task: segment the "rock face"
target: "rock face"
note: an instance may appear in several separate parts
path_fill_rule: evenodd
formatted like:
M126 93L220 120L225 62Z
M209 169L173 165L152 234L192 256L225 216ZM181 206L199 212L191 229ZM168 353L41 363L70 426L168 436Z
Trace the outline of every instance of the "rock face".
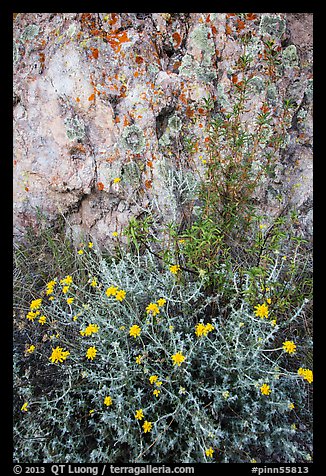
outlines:
M236 77L238 60L243 50L243 36L247 37L246 52L251 55L252 97L247 115L248 124L266 101L276 111L287 98L293 103L286 131L286 145L280 149L274 174L259 199L261 207L273 214L279 209L278 195L285 193L299 211L300 225L308 237L312 232L312 14L302 13L295 14L149 13L18 13L14 20L13 64L14 70L14 236L19 239L27 225L34 224L39 208L52 222L62 213L75 232L90 234L102 246L112 245L112 232L121 230L132 217L150 211L163 221L181 220L196 192L196 186L204 171L207 115L203 114L202 104L211 97L216 114L230 108L230 88ZM264 57L267 40L277 47L279 58L275 77L268 73Z

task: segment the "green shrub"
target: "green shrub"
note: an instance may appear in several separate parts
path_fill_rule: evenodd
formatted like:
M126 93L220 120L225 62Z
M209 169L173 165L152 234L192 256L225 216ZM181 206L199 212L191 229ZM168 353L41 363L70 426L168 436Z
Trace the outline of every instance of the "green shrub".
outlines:
M140 255L126 253L122 259L104 259L98 250L85 246L84 253L78 256L79 264L71 275L57 276L37 295L41 302L34 301L34 312L40 312L34 319L27 318L29 310L17 321L26 342L17 342L15 356L15 461L26 462L183 462L248 462L252 459L264 462L305 462L311 453L310 424L309 372L298 374L298 368L308 369L307 358L311 345L310 340L291 331L294 325L300 323L305 313L306 300L302 299L283 316L278 307L279 281L282 275L283 293L289 283L284 282L284 267L286 263L277 253L271 256L264 272L265 287L253 286L260 281L261 273L253 269L241 275L224 272L220 267L220 292L208 294L204 275L197 278L178 268L171 268L147 251ZM295 343L296 351L290 354L282 348L285 341ZM222 294L225 288L234 290L226 305ZM52 362L53 349L58 349L63 361ZM179 353L186 358L177 365L171 358ZM269 309L267 318L256 315L259 310L265 315L263 304ZM87 350L96 348L95 358L87 358ZM150 431L144 432L144 421L151 422ZM139 409L143 415L142 421L134 418Z

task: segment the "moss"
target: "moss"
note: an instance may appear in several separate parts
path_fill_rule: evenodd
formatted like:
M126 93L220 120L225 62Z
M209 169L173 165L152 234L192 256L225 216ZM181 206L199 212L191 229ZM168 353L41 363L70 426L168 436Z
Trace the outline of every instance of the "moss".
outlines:
M297 50L295 45L290 45L283 51L282 56L283 64L287 67L291 67L298 66L298 59Z
M39 31L39 27L37 25L33 24L32 25L28 25L24 30L24 31L21 36L21 39L22 41L31 40L38 35Z
M85 127L84 122L76 117L72 118L66 118L64 122L66 127L66 131L67 137L71 140L76 140L83 139L85 136Z
M259 29L261 35L268 34L275 38L281 38L281 37L285 31L286 25L286 21L278 15L263 14L261 18Z
M121 138L122 146L126 149L130 150L134 153L139 153L143 150L145 143L145 138L142 130L136 125L132 125L126 127L123 132Z

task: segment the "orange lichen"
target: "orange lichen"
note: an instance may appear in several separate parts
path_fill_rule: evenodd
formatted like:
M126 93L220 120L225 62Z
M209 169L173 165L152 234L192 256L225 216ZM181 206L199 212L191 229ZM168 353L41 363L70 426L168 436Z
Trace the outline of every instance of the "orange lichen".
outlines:
M179 48L180 45L182 40L181 36L178 32L174 32L172 35L173 41L174 39L174 45L173 43L174 48Z

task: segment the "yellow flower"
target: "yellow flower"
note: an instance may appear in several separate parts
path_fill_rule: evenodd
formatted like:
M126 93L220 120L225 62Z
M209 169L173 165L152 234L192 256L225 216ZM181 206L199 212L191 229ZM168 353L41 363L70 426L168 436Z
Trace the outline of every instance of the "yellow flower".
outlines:
M267 395L268 396L271 392L270 386L266 384L263 384L260 388L260 390L263 395Z
M266 300L268 304L271 304L271 298L267 298L267 300Z
M114 237L118 237L118 232L114 231L113 233L112 231L112 236Z
M121 302L125 297L126 295L126 291L122 290L118 290L115 295L116 299Z
M206 327L206 331L207 333L213 330L214 330L214 326L210 323L207 323L205 327Z
M63 351L63 348L59 347L54 348L56 349L52 348L52 353L49 359L53 363L63 362L70 354L70 352L68 351Z
M80 255L84 254L84 252L82 249L78 250L77 254L78 253Z
M161 298L157 301L157 305L160 307L161 307L166 303L166 299L162 298Z
M27 319L31 321L35 321L34 320L40 313L40 311L34 311L36 312L30 311L26 316Z
M91 347L89 347L86 353L86 357L91 360L93 360L95 357L97 353L97 349L93 346Z
M264 302L263 304L255 306L255 315L258 317L264 318L265 316L267 319L268 315L268 307Z
M117 294L118 288L113 286L109 287L105 292L105 293L108 297L111 296L115 296Z
M113 179L113 183L119 183L121 180L121 178L119 177L117 177Z
M160 390L156 389L153 391L153 393L157 398L160 393Z
M161 386L162 385L162 381L156 381L155 384L157 386Z
M292 354L296 352L296 346L294 342L292 341L287 341L283 342L283 347L284 351L290 354Z
M174 328L174 326L170 325L169 326L169 331L172 332L173 332Z
M155 383L158 379L158 376L157 375L153 375L149 377L149 378L151 384Z
M28 353L33 353L35 349L35 347L36 346L32 345L25 351Z
M112 398L110 396L106 396L104 400L104 405L108 406L112 405Z
M41 305L42 301L41 297L40 299L33 300L30 305L30 309L31 311L39 309Z
M40 317L38 321L41 325L44 325L46 321L46 317L47 316L44 315L40 316Z
M55 297L51 296L49 298L50 301L54 300L54 298Z
M67 285L62 288L62 292L65 294L68 292L69 288L69 286Z
M293 403L289 403L288 405L288 409L291 410L295 408L293 407L295 407Z
M96 410L93 409L89 410L89 415L92 415L95 411Z
M140 355L139 354L136 358L136 362L137 364L141 364L141 362L142 356Z
M151 431L152 427L152 423L147 421L148 420L146 420L143 425L144 433L149 432Z
M275 326L277 321L275 320L277 319L273 319L271 322L271 325L274 326Z
M21 410L23 412L27 412L28 410L28 402L26 402L22 405Z
M129 335L135 337L135 338L140 335L141 331L141 329L138 325L134 325L130 328L129 333Z
M195 335L196 333L197 337L199 337L206 334L206 328L204 324L202 323L198 323L195 327Z
M212 447L209 447L209 448L205 450L205 452L206 456L210 457L214 457L213 456L214 451Z
M308 381L308 383L312 383L313 381L313 372L311 370L302 368L299 368L298 371L298 375L303 377L304 379Z
M177 272L180 271L180 266L178 265L173 265L169 267L170 272L174 274L175 274L179 273Z
M157 304L153 303L151 303L146 307L146 311L148 315L150 313L154 316L160 313L160 311Z
M257 463L256 459L252 458L250 461L250 463Z
M94 245L93 242L89 242L88 244L88 248L91 248L89 249L93 248Z
M208 333L214 329L214 327L211 323L207 323L205 326L203 323L198 323L195 327L195 332L198 338L199 337L203 335L206 336Z
M227 400L229 398L230 394L230 392L228 391L223 391L222 394L223 398Z
M74 299L75 298L71 297L67 299L67 302L69 305L73 303Z
M67 275L66 277L60 280L60 284L64 284L68 285L72 284L73 280L71 275Z
M171 357L173 361L173 365L176 365L180 366L183 361L184 361L186 357L181 353L177 353L171 356Z
M96 324L90 324L84 329L86 330L79 332L83 335L89 336L93 334L93 333L97 333L99 329L99 326Z
M140 420L142 420L144 418L143 411L144 410L140 409L136 411L135 415L135 419Z
M46 284L46 295L50 295L52 294L54 290L54 286L56 285L56 281L54 280L51 281Z
M97 287L98 284L96 278L94 277L95 278L91 278L93 279L88 282L90 282L90 286L95 287Z

